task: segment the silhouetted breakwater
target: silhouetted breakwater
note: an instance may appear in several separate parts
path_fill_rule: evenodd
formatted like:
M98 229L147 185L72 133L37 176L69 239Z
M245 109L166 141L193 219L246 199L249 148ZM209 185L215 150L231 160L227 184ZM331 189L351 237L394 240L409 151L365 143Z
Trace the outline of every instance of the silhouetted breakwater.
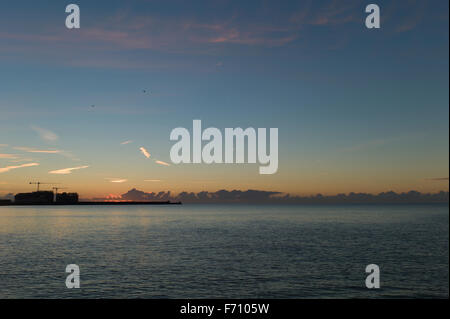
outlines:
M180 205L183 203L179 202L164 201L162 202L88 202L66 203L18 203L3 201L0 202L0 206L115 206L138 205Z

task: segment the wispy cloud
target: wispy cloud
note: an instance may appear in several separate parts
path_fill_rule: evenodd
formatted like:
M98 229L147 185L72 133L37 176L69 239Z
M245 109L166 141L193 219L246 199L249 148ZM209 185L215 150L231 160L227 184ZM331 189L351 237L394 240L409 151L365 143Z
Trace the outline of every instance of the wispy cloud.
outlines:
M63 152L60 150L54 150L38 149L26 147L14 147L15 150L18 150L30 153L38 153L55 154L60 154Z
M1 168L0 169L0 173L4 173L14 169L24 168L29 167L37 166L40 164L38 163L29 163L25 164L16 166L9 166Z
M132 140L128 140L123 142L122 141L121 145L126 145L134 142Z
M428 5L427 1L409 0L405 0L399 8L399 4L391 4L391 11L393 6L396 10L401 10L401 8L406 6L415 9L409 10L409 14L402 17L399 17L395 20L398 24L394 30L399 33L406 32L410 31L418 27L421 23L426 15L426 10Z
M154 179L150 180L144 180L144 182L161 182L161 180L157 179Z
M46 154L54 154L66 157L71 159L75 161L80 161L80 159L78 158L69 151L54 149L41 149L26 147L14 147L15 150L17 150L29 153Z
M140 147L140 150L142 153L146 158L150 158L151 156L149 152L143 147Z
M26 162L30 162L34 160L31 158L21 158L17 157L16 159L9 159L9 162L13 163Z
M346 1L344 4L342 1L334 0L325 5L324 7L317 8L311 12L311 17L304 15L303 18L307 19L307 23L314 25L321 26L335 26L341 24L345 24L351 22L356 22L360 18L358 9L360 5L357 1Z
M148 159L152 156L150 154L144 147L140 147L140 150L143 155ZM170 166L170 164L163 161L157 160L155 158L154 162L157 164L165 166Z
M215 10L213 14L204 13L194 14L179 14L160 16L151 12L143 12L139 5L140 13L134 12L133 5L115 14L111 12L67 37L67 30L54 28L47 23L32 32L25 32L17 30L0 31L0 41L4 39L9 51L29 54L36 58L47 56L50 63L60 63L75 66L129 68L178 67L172 61L155 63L153 58L147 58L128 60L109 53L121 50L144 50L148 52L160 51L174 53L184 52L203 55L216 54L230 46L274 47L288 45L299 39L303 42L308 40L313 29L326 29L343 35L350 30L338 29L352 23L362 25L364 16L364 7L361 0L338 1L340 0L320 1L305 0L293 2L282 9L276 2L263 1L252 7L251 14L245 9L238 10L235 5L221 6L214 9L215 3L208 10ZM383 22L390 9L392 18L400 24L397 28L399 32L413 28L425 19L435 18L427 8L426 1L408 0L406 6L397 1L383 7ZM185 66L193 63L180 63ZM356 27L351 30L361 30Z
M7 159L16 159L18 158L17 155L13 154L4 154L0 153L0 158Z
M170 166L170 164L159 160L157 160L154 162L160 165L166 166Z
M64 175L70 174L73 172L71 171L78 170L87 168L90 166L78 166L80 167L67 168L56 170L50 171L49 174L53 174Z
M53 132L49 130L35 126L32 126L32 129L38 133L41 138L42 139L49 142L53 142L57 140L58 140L58 135L57 135Z
M107 181L108 179L110 183L124 183L128 181L127 179L111 178L107 178Z
M110 180L110 183L118 183L118 184L127 182L129 180L125 179L114 179Z

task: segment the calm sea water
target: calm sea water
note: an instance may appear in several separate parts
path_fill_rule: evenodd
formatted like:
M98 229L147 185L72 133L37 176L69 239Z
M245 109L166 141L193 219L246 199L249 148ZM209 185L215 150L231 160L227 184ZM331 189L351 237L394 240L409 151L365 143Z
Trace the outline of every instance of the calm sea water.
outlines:
M185 205L165 207L152 206L130 207L0 207L0 298L367 298L428 298L449 296L449 214L448 205L384 206L260 206ZM373 263L379 265L381 270L381 290L369 290L365 288L365 266ZM67 289L65 267L69 264L78 264L81 272L81 289Z

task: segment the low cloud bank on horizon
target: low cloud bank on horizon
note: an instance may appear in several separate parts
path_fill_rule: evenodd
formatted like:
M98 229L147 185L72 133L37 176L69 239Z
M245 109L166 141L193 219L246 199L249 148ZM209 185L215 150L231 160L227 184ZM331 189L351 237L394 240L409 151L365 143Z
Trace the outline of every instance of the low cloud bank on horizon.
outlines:
M287 203L298 204L302 203L306 204L325 203L333 204L340 203L449 203L449 192L442 191L438 193L422 193L415 191L410 191L406 193L397 193L392 191L384 192L378 194L358 193L340 194L336 195L326 196L319 194L311 196L294 196L274 191L248 190L247 191L235 190L230 191L226 190L220 190L216 192L210 192L204 191L196 193L192 192L184 192L174 195L169 191L165 192L144 192L134 188L126 193L116 197L98 198L92 199L98 201L118 200L129 201L180 201L184 203L271 203L280 204Z

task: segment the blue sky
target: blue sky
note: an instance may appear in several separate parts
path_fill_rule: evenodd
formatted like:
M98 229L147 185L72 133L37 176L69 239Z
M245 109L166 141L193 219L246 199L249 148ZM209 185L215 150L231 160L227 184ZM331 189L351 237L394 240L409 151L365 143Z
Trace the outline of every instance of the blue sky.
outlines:
M0 3L0 145L0 154L15 154L16 159L0 158L0 168L14 165L12 161L31 159L40 166L16 169L0 174L0 193L21 190L29 179L52 180L85 190L84 196L123 193L132 187L148 190L208 190L253 188L303 194L416 189L422 191L448 190L448 180L432 181L448 176L448 68L448 1L376 1L381 9L381 30L367 30L364 25L366 1L142 1L73 1L81 7L81 30L65 29L65 3L58 1L18 1ZM161 167L144 159L137 149L143 145L160 160L169 162L170 132L175 127L191 128L193 119L201 119L205 127L279 127L279 172L272 176L259 176L257 167L250 165L188 165ZM90 167L56 178L47 173L53 170L86 165ZM29 153L16 147L62 150L64 155ZM58 137L53 140L43 139L35 127L52 132ZM125 183L111 184L110 178L127 179ZM149 185L144 179L161 181ZM120 145L126 139L134 143Z

